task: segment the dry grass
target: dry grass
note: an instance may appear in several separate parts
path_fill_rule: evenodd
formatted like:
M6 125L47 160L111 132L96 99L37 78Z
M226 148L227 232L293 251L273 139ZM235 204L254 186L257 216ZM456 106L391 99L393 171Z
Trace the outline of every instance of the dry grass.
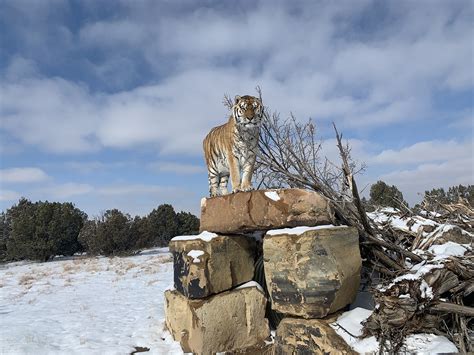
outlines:
M62 265L63 271L67 273L72 273L78 271L80 268L80 264L72 263L66 263Z
M22 276L21 276L19 280L19 284L22 285L26 286L30 286L33 282L37 280L32 274L26 274Z

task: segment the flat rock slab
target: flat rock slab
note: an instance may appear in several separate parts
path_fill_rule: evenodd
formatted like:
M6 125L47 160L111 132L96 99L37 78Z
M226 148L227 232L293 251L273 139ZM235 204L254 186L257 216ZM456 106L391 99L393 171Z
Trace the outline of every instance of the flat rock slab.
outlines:
M252 280L254 273L255 239L241 235L228 236L205 232L195 236L174 237L169 244L170 251L173 255L174 267L174 288L188 298L203 298L213 294L228 290L236 286Z
M274 348L274 355L305 354L357 354L350 347L329 325L327 321L316 319L284 318L280 323L277 329L276 334Z
M177 291L166 290L165 295L165 304L166 324L174 339L180 343L184 352L192 352L198 354L212 354L217 352L234 351L247 348L261 344L269 337L270 332L268 322L265 318L265 310L266 298L261 288L256 287L250 282L247 287L242 287L215 295L205 299L193 300L187 298Z
M343 226L318 226L316 227L298 227L294 228L268 231L264 237L263 248L264 268L267 286L272 302L272 308L284 314L308 318L321 318L344 307L355 299L360 282L361 258L359 248L358 233L355 228Z
M240 192L233 194L203 199L201 203L201 221L200 230L221 233L240 233L277 228L301 226L311 226L329 224L334 220L334 211L327 199L322 195L312 191L300 189L281 189L279 190L259 190L248 192Z

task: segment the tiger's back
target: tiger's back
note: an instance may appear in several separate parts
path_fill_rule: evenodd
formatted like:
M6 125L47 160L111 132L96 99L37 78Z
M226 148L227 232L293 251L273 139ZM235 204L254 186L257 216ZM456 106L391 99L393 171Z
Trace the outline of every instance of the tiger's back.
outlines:
M230 173L228 163L227 154L232 150L233 142L233 129L231 119L228 122L222 125L212 128L204 140L203 145L205 155L205 159L208 169L212 171L216 174L220 172L225 172Z

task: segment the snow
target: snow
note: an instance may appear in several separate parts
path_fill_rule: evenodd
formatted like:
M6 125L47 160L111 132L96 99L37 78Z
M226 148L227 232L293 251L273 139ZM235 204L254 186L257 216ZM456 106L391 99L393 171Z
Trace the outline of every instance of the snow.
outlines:
M379 344L374 336L362 339L356 337L362 336L362 326L361 322L365 321L372 313L372 311L362 308L354 308L354 309L344 313L340 316L338 318L331 326L336 332L339 335L356 351L360 353L373 353L377 352L379 348Z
M422 215L429 217L440 217L443 216L439 213L433 211L429 211L421 210L418 212Z
M188 252L187 255L193 258L193 263L199 263L200 261L199 256L200 256L204 255L204 251L198 250L192 250Z
M405 341L405 345L406 347L405 351L409 353L425 354L442 353L458 353L458 350L454 344L445 337L432 334L413 334L408 337Z
M397 283L403 280L417 280L422 279L424 275L434 269L443 268L444 264L443 263L435 264L427 264L425 260L413 266L410 270L412 273L405 274L397 277L386 287L378 287L383 292L388 289L392 287Z
M435 260L445 259L451 256L463 256L469 249L470 251L470 246L465 244L460 244L453 242L449 241L445 243L440 245L433 245L427 250L435 256Z
M375 337L359 338L362 334L362 326L361 322L365 321L373 312L362 308L356 308L342 314L331 326L349 345L354 350L360 353L378 353L379 349L379 345ZM434 353L457 353L458 351L455 345L445 337L432 334L411 334L405 340L404 345L402 350L409 353L425 354Z
M237 287L236 288L236 289L240 289L252 287L258 287L256 288L262 292L264 292L264 291L261 285L255 281L250 281L248 282L243 284Z
M267 191L263 194L266 194L264 195L274 201L279 201L280 199L280 197L276 191Z
M400 211L400 210L390 207L384 207L378 210L381 212L386 213L399 213Z
M145 252L137 256L120 258L88 258L78 257L44 263L33 263L25 262L0 265L0 354L129 354L138 346L150 348L149 354L183 354L180 345L174 341L164 327L164 290L173 285L172 259L166 247Z
M177 236L171 239L171 241L182 241L195 240L199 240L199 239L204 241L209 242L214 238L218 237L218 235L214 233L206 232L208 231L204 231L198 235Z
M392 208L383 208L373 212L367 213L368 217L373 220L377 224L383 224L388 223L394 228L402 231L409 232L413 232L418 233L425 226L430 226L437 227L441 225L432 220L418 216L406 217L402 218L393 213L397 213L401 212ZM428 235L429 233L423 232L424 235Z
M130 354L137 346L150 348L149 354L183 354L180 345L172 339L164 324L164 290L173 288L172 259L166 248L146 250L136 256L120 258L88 258L84 257L62 258L46 263L18 262L0 265L0 354ZM377 352L378 344L375 338L358 339L362 332L361 322L369 317L372 311L361 308L356 308L342 314L332 326L348 343L354 350L364 353ZM456 347L447 338L430 334L418 334L407 337L405 345L409 353L456 352ZM255 287L262 291L261 285L251 280L238 288ZM427 265L415 265L419 271Z
M420 284L421 297L426 299L430 299L430 301L434 297L432 288L427 284L425 280L422 280Z
M323 229L336 228L347 228L347 226L335 226L331 224L327 225L324 225L312 227L303 226L299 227L290 228L276 229L267 231L266 235L280 235L284 234L293 235L300 235L308 231L319 230Z

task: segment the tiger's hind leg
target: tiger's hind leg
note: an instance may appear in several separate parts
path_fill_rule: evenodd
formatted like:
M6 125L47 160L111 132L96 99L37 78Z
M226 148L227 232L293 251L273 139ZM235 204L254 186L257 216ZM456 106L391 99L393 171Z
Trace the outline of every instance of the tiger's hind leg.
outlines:
M226 195L230 192L228 192L227 184L228 186L229 175L221 175L220 178L219 185L219 189L220 195Z
M219 194L219 178L218 174L213 173L215 172L208 171L209 185L210 196L213 197L218 196Z

